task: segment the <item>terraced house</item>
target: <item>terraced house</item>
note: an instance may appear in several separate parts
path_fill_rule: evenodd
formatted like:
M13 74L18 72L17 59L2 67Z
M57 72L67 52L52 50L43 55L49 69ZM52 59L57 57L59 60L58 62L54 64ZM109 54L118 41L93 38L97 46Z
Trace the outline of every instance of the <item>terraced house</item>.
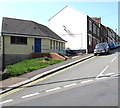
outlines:
M4 56L4 60L5 64L6 65L20 61L25 59L30 58L31 54L34 53L47 53L54 52L62 54L66 53L65 52L65 43L66 41L64 40L56 34L46 26L37 23L33 21L17 19L12 18L8 18L4 17L2 23L2 42L3 48L2 52Z
M94 17L90 17L82 12L78 11L75 9L69 6L66 6L57 13L52 17L49 20L50 24L50 28L57 34L67 41L66 46L66 48L70 49L76 52L80 52L83 51L87 53L89 53L93 52L95 47L97 43L103 42L114 41L112 40L116 41L117 36L116 33L112 30L110 31L113 31L112 34L113 39L112 37L111 39L111 35L108 35L108 28L101 23L101 18Z

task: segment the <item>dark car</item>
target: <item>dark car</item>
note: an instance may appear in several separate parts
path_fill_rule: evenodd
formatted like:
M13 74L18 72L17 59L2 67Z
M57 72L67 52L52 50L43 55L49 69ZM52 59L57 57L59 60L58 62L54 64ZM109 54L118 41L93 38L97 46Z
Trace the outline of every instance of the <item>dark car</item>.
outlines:
M108 43L100 43L98 44L97 44L94 50L94 55L96 56L98 54L109 54L109 47Z
M109 45L110 49L114 49L117 48L116 44L113 42L109 43Z

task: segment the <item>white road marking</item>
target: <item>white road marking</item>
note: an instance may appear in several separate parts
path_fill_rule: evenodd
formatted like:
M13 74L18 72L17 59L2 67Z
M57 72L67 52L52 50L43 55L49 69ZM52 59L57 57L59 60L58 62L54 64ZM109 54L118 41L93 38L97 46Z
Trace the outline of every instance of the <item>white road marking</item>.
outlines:
M26 98L37 95L40 93L32 93L34 94L30 94L28 95L22 96L22 98Z
M107 70L108 66L106 66L102 71L96 78L99 78L97 77L102 76L103 73Z
M111 61L112 63L117 57L118 56L114 57Z
M104 74L107 75L112 75L116 73L106 73L108 74Z
M69 87L77 85L76 83L72 83L74 84L65 85L64 87Z
M92 81L94 80L88 80L80 82L83 84L83 83L87 83Z
M76 58L80 56L75 56L71 58Z
M48 92L54 91L60 89L62 88L60 87L56 87L58 88L55 88L47 90L45 91Z
M13 101L13 99L11 99L1 102L0 103L1 104L7 103Z

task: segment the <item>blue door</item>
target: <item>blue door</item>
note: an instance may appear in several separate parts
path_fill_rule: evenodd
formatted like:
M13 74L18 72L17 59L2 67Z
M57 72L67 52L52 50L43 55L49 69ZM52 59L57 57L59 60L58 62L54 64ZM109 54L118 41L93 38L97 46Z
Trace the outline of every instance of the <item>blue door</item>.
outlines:
M34 47L35 45L34 52L41 52L41 39L37 38L35 38L35 42L34 42L35 44Z

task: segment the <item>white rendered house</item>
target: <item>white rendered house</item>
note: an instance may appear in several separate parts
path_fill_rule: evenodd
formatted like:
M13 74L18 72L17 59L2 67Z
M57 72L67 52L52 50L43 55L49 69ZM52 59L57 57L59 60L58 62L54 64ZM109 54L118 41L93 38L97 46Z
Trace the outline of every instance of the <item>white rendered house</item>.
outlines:
M67 41L66 46L66 48L70 48L72 50L87 50L87 15L74 9L69 6L67 6L65 7L51 18L49 19L50 23L50 27L54 32L60 36L65 40Z

